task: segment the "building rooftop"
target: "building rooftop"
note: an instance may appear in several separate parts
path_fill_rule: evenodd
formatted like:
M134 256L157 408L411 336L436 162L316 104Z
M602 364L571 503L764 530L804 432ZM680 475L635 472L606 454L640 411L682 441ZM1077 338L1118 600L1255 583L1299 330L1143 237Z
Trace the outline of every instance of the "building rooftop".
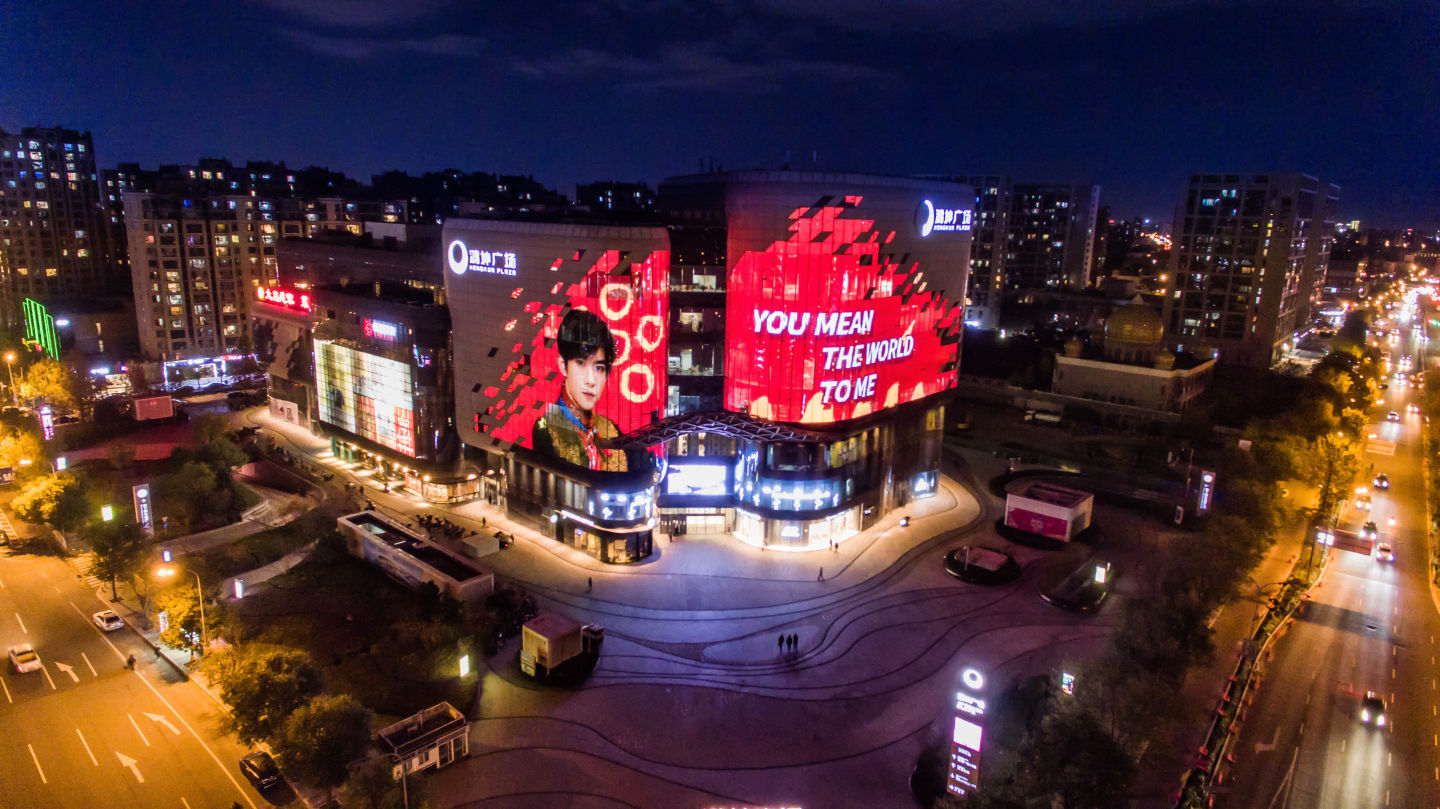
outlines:
M564 636L580 630L582 624L572 619L556 612L543 612L524 624L524 628L529 630L547 639Z
M1094 496L1090 493L1040 481L1030 481L1020 489L1012 493L1020 496L1050 504L1068 508L1072 508L1082 504Z
M382 729L377 734L383 745L389 748L392 754L404 757L410 753L424 748L453 732L463 729L467 723L465 717L449 703L440 703Z

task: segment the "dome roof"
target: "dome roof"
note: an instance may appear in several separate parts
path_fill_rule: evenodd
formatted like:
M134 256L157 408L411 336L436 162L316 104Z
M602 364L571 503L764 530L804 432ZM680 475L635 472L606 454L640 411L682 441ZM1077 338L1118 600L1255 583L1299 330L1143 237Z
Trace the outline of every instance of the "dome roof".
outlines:
M1107 320L1105 328L1105 338L1107 343L1123 343L1149 345L1159 344L1163 340L1164 328L1160 315L1142 301L1140 296L1136 295L1130 303L1114 311Z

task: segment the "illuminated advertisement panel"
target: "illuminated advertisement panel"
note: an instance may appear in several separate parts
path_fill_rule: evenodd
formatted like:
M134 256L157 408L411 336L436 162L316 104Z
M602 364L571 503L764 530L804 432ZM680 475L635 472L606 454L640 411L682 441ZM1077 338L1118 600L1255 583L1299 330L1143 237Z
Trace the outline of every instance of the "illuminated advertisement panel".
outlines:
M729 467L719 464L693 464L679 465L671 464L665 479L666 494L680 495L722 496L730 494L731 490L728 480Z
M951 744L951 754L947 777L947 791L956 795L964 795L978 790L980 757L987 705L981 694L985 683L983 675L976 669L967 666L962 673L962 686L955 695Z
M941 392L955 386L969 249L970 210L964 195L950 188L948 201L921 188L859 187L865 194L817 194L812 184L761 186L752 194L743 186L728 199L730 269L726 313L726 408L765 420L814 424L849 420Z
M465 441L481 447L519 445L595 471L631 472L642 459L613 445L616 439L659 418L664 410L667 377L669 241L664 229L467 220L451 220L444 231L446 285L453 321L458 417Z
M413 388L410 369L407 364L355 350L330 341L315 340L315 364L320 420L410 457L415 457Z

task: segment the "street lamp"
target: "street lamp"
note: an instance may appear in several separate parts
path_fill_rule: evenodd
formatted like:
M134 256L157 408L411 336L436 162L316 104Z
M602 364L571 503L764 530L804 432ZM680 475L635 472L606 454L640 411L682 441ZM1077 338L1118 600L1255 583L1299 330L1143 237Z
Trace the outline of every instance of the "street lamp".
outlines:
M6 363L10 382L10 393L12 401L12 406L18 404L15 389L15 385L13 375L13 363L17 357L14 351L6 351L3 356Z
M191 570L197 585L197 602L199 606L201 625L201 649L204 650L206 646L206 636L205 621L203 601L203 589L200 578L197 571ZM156 569L156 576L163 578L167 578L176 574L177 568L170 566L162 566Z

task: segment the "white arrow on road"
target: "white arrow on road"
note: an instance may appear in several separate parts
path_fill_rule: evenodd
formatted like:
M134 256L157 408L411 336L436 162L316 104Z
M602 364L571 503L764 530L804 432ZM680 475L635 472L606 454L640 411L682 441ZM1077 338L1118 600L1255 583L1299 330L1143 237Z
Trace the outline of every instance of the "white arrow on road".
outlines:
M79 678L72 667L68 665L57 661L55 664L56 668L62 672L69 675L74 683L79 683Z
M180 735L179 730L172 725L166 717L156 714L147 712L143 715L164 727L174 734Z
M1272 734L1272 738L1269 743L1261 742L1256 742L1254 748L1256 753L1266 752L1275 750L1277 745L1279 728L1277 727L1274 734Z
M137 761L117 751L117 756L122 767L129 768L136 778L139 783L144 783L144 779L137 767Z

